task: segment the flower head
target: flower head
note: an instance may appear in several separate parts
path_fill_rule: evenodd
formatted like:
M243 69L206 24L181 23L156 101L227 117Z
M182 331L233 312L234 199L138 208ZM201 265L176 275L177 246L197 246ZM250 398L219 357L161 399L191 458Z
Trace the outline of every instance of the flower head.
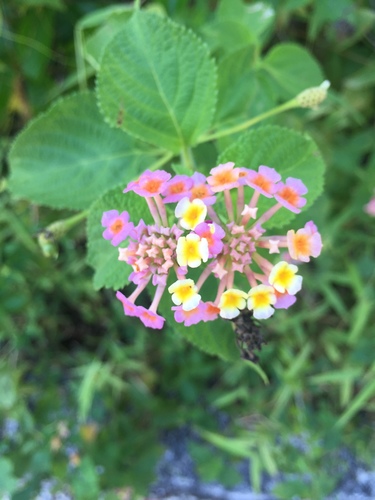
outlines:
M177 175L167 182L163 190L162 194L165 198L164 199L164 203L172 203L180 201L182 198L190 196L190 192L193 185L193 180L185 175Z
M310 256L315 258L321 254L322 244L321 236L312 221L306 223L304 228L297 230L297 232L290 230L287 233L287 240L290 257L294 260L298 260L304 262L310 262Z
M239 315L241 310L243 310L246 306L246 301L248 294L240 290L234 289L227 289L221 296L218 306L220 310L220 317L227 319L232 319Z
M167 181L171 178L171 174L161 170L157 170L153 172L147 169L140 177L137 181L133 181L129 183L127 187L123 192L125 193L130 191L134 191L137 194L144 197L153 197L160 194L165 189Z
M226 234L224 230L217 224L213 222L211 223L202 222L196 226L194 232L202 238L206 239L208 244L208 257L211 258L216 257L222 250L224 245L222 241Z
M292 264L290 264L284 261L281 261L273 267L270 273L269 278L269 282L278 292L282 293L287 292L291 295L295 295L301 289L302 283L302 277L296 274L298 270L298 267Z
M176 206L175 213L176 217L180 218L180 226L186 229L194 230L197 225L204 221L207 213L207 208L203 201L199 199L195 199L191 201L186 197L182 198Z
M116 294L116 296L121 302L123 306L124 310L124 314L128 316L132 316L139 317L140 313L140 306L136 306L133 302L126 297L119 291Z
M169 286L168 290L172 295L172 302L177 305L182 305L182 309L185 311L190 311L198 307L201 297L198 293L194 281L190 279L183 279L177 281L170 286Z
M129 214L125 211L120 214L117 210L109 210L111 211L104 212L102 218L101 222L103 227L107 227L103 233L103 237L108 240L111 240L112 245L116 246L120 243L124 241L129 235L134 227L133 223L129 222Z
M222 164L210 170L211 175L207 179L208 184L210 185L213 192L218 192L234 188L239 186L238 181L240 172L239 168L234 168L234 162L227 162L229 163Z
M191 178L193 182L193 186L190 192L190 201L193 201L195 199L201 199L207 206L215 204L216 198L211 188L207 183L206 176L196 171Z
M197 307L188 311L184 310L182 306L173 306L172 309L174 312L174 318L177 323L184 323L184 326L190 326L198 323L203 320L203 316L204 306L202 302L200 302Z
M145 326L150 328L157 329L162 329L164 325L165 320L166 319L154 312L149 309L147 309L142 306L138 306L139 308L139 314L138 316L139 318Z
M260 166L257 172L253 170L249 170L246 179L246 183L251 187L265 196L271 198L276 191L276 184L281 180L281 176L277 173L275 169L265 166Z
M207 262L209 253L207 240L194 233L189 233L186 237L182 236L178 239L176 251L177 261L180 266L188 266L194 268L199 267L202 262Z
M261 284L254 287L249 291L247 305L248 309L253 310L253 314L254 318L259 319L266 319L272 316L274 312L274 308L272 307L276 302L276 297L274 287Z
M298 213L302 210L299 209L306 204L306 199L300 196L306 194L308 190L301 180L289 177L286 180L285 184L281 182L278 185L277 191L275 195L275 199L285 207L293 212Z

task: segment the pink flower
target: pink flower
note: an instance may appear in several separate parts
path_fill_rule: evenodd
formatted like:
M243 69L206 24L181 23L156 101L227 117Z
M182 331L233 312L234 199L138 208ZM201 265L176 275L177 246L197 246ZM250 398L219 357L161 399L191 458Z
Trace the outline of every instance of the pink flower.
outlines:
M287 309L293 305L296 301L297 300L295 295L291 295L286 292L285 293L281 293L276 290L275 291L276 299L276 303L272 306L276 309Z
M243 167L238 167L239 172L238 183L241 186L246 185L247 183L248 176L251 171L250 169Z
M202 238L206 239L208 243L209 258L216 257L222 250L224 245L222 241L226 234L224 230L217 224L213 222L211 223L202 222L195 227L194 232Z
M180 201L183 197L190 197L190 192L193 185L193 180L189 177L185 175L177 175L167 182L162 193L164 197L164 203L172 203Z
M111 240L112 245L116 246L127 238L133 229L134 227L133 223L129 222L129 214L125 211L120 214L117 210L109 210L111 211L104 212L101 220L102 226L107 228L103 233L103 237L108 240Z
M240 172L240 168L233 168L235 163L231 162L227 162L229 163L221 164L210 171L211 175L207 179L208 184L211 186L213 192L218 192L238 187L239 183L238 181Z
M207 206L212 205L216 202L216 195L215 197L211 188L207 183L206 176L196 171L191 178L193 182L193 186L190 193L190 201L193 201L195 199L201 199Z
M311 221L306 224L304 228L297 230L297 232L290 230L287 233L287 240L290 257L294 260L298 260L304 262L310 262L310 256L315 258L320 255L322 247L322 242L321 237L314 223Z
M276 184L280 181L281 177L276 171L275 169L265 166L260 166L257 173L255 170L249 170L246 179L247 184L251 187L265 196L271 198L276 191Z
M174 312L174 318L177 323L184 323L184 326L190 326L198 323L203 320L203 311L204 307L201 302L197 307L191 310L187 311L183 310L182 306L173 306L172 309Z
M133 302L126 297L119 291L116 292L116 297L122 302L124 310L124 314L127 316L131 316L138 317L140 316L140 306L136 306Z
M295 213L299 213L301 210L299 209L306 204L306 199L300 197L308 192L306 187L301 180L290 177L286 179L285 185L282 181L277 185L277 191L274 196L277 201L282 205L290 210Z
M220 309L212 302L201 302L202 306L202 317L204 322L212 321L217 319L218 318L220 313Z
M129 183L127 187L123 192L125 193L131 191L133 191L137 194L144 197L154 197L159 194L165 189L167 181L171 178L171 174L168 173L162 170L157 170L153 172L147 169L140 177L137 181L133 181Z
M139 314L138 316L139 318L145 326L150 328L157 329L162 329L164 325L165 320L166 319L154 312L149 309L147 309L142 306L138 306Z

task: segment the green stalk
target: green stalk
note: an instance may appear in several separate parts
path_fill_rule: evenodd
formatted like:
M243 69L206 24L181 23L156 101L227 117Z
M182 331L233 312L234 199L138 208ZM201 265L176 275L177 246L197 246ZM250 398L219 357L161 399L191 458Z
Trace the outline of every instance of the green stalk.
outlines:
M299 107L299 104L295 98L294 98L289 101L246 121L242 123L226 129L208 134L202 136L198 142L201 143L213 140L245 130L251 126L269 117L280 113L293 108Z
M173 158L173 153L169 153L169 152L167 153L149 167L149 170L153 171L156 170L161 167L165 164L171 159Z
M190 170L194 172L196 167L193 155L191 149L186 146L181 149L180 154L182 163Z

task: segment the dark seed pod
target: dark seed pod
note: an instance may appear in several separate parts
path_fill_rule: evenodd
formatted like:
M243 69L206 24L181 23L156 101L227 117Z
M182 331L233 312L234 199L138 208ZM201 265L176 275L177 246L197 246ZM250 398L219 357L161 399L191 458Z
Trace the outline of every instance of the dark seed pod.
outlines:
M259 323L253 316L252 311L242 311L239 316L238 316L232 320L236 337L236 341L241 353L241 357L256 363L258 362L258 357L254 352L254 350L260 351L262 347L266 342L263 337Z

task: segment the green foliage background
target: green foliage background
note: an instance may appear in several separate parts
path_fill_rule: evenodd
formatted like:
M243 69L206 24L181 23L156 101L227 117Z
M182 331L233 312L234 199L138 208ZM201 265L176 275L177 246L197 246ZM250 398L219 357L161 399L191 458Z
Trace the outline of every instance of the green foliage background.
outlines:
M110 6L105 1L23 0L2 5L0 24L0 120L2 164L0 202L0 417L3 427L0 449L0 493L11 493L13 499L35 497L44 478L55 478L55 487L79 498L117 498L127 489L135 496L146 494L163 448L162 433L188 424L201 439L190 448L202 478L234 484L239 476L225 461L251 457L251 479L254 487L261 488L261 472L273 475L280 471L312 476L310 484L294 479L275 486L274 496L287 499L296 494L319 500L332 491L340 479L333 467L339 447L349 447L361 460L369 461L374 453L372 422L375 410L374 313L375 220L362 211L375 187L375 153L373 135L375 68L373 60L375 12L372 2L358 1L323 2L311 0L190 2L186 0L149 2L132 18L133 4ZM214 340L218 330L194 328L148 332L131 318L125 318L112 290L126 285L126 270L113 261L116 251L102 240L98 218L104 209L132 207L135 219L146 217L146 209L120 194L123 186L150 165L177 163L176 153L182 152L181 165L188 160L191 146L199 169L207 172L219 160L270 165L290 173L297 167L311 189L308 206L296 220L277 220L300 227L312 218L322 233L324 249L320 258L303 267L304 289L296 305L267 322L267 343L260 355L260 370L238 359L229 328L223 327L221 341ZM243 136L237 133L206 143L211 130L220 131L252 119L291 98L309 86L319 85L325 77L333 83L326 101L316 110L291 109L259 123ZM68 219L79 210L89 210L86 226L83 221L54 242L44 233L44 253L59 253L57 260L45 257L37 243L39 232L57 220ZM169 50L177 75L169 75L154 59ZM302 455L291 443L294 436L303 436L308 450ZM221 411L231 418L225 429L219 425ZM14 434L3 431L11 421L19 424ZM177 72L185 74L187 85L179 88ZM149 52L146 33L153 32L153 52ZM189 77L200 74L194 88ZM328 168L323 188L324 162ZM127 57L126 71L120 64Z

